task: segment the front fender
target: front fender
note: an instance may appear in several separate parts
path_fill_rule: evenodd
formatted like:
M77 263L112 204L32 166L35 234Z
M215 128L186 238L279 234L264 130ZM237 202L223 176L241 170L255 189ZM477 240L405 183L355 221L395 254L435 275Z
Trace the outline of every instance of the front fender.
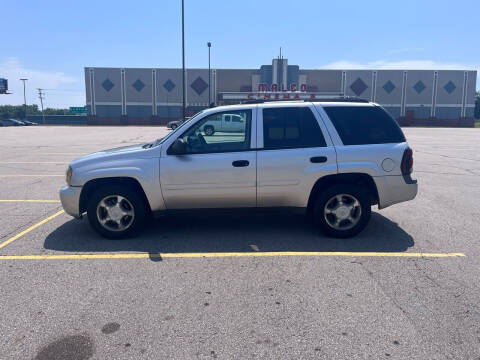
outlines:
M159 177L159 158L154 158L138 159L127 161L114 161L103 163L102 162L89 164L83 167L79 167L74 169L71 182L71 186L83 186L89 181L102 178L132 178L138 181L144 191L152 211L163 210L165 206L161 192Z

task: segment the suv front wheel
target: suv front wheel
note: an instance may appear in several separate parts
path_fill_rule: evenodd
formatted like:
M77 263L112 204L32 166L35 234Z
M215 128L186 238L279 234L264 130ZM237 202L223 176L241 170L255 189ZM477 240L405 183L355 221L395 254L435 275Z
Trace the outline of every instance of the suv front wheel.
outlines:
M103 236L110 239L119 239L134 236L140 229L146 217L147 212L145 203L141 196L135 191L125 186L112 186L108 187L103 187L97 190L90 199L87 210L87 216L92 227Z
M339 238L345 238L353 236L362 231L368 223L371 215L371 208L367 192L359 186L347 184L340 184L329 188L318 196L314 208L314 219L317 225L328 235Z

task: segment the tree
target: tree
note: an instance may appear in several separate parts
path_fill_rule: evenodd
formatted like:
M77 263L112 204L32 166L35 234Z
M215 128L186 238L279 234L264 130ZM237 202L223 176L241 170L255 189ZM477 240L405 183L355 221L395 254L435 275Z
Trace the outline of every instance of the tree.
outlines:
M476 119L480 119L480 91L478 91L476 92L475 105L474 116Z
M25 113L24 106L22 105L15 106L11 105L4 105L0 107L0 119L6 119L10 118L17 119L25 119ZM43 111L45 115L63 115L69 113L69 109L57 109L47 108ZM41 112L36 104L27 106L27 115L41 115Z

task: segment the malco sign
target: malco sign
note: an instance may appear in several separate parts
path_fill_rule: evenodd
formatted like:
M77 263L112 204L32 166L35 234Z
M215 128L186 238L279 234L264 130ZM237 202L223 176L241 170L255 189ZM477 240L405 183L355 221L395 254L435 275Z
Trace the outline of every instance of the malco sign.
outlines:
M327 96L341 96L341 93L317 93L307 92L307 88L306 84L302 84L298 90L297 84L291 82L289 90L282 85L274 84L270 86L265 83L259 83L257 92L223 92L219 93L219 100L272 100L295 99L315 99Z
M297 84L295 83L291 83L290 85L290 89L285 88L284 84L279 85L274 83L269 87L269 85L265 83L260 83L258 86L258 92L286 92L290 91L291 92L295 92L299 91L302 92L306 92L307 88L306 84L302 84L300 85L300 89L297 89Z

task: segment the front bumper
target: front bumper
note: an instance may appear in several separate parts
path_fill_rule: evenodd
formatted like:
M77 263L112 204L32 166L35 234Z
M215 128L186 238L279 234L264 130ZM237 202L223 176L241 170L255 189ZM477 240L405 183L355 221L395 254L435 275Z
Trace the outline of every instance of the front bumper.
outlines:
M65 186L60 189L60 199L64 210L68 214L76 218L80 218L81 216L79 208L80 202L80 196L82 188L83 187Z
M407 180L401 175L397 176L383 176L374 178L377 187L379 198L378 208L380 209L402 202L408 201L414 199L418 192L418 184L416 180Z

